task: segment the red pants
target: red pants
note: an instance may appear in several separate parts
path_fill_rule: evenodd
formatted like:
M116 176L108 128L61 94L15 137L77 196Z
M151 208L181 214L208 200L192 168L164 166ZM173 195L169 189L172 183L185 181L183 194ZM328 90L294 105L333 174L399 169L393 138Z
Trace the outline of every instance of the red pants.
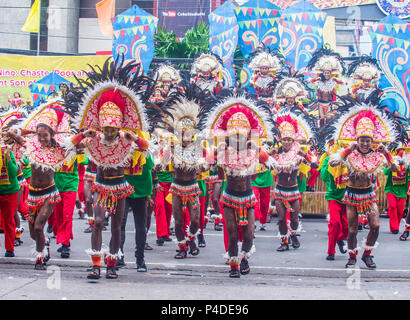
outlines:
M73 238L72 226L73 222L73 214L75 206L76 200L77 192L73 191L69 191L65 192L60 192L60 196L62 200L55 205L54 212L56 221L57 235L56 243L66 245L68 246L70 242ZM54 224L53 227L54 230Z
M397 230L399 230L400 222L402 220L405 203L406 198L399 198L393 194L387 192L386 196L388 201L388 213L390 225L390 230L391 232Z
M2 223L2 229L4 230L5 240L5 247L6 251L14 251L15 231L16 226L14 216L17 208L18 196L18 192L12 194L6 195L0 195L0 215Z
M205 203L205 196L201 196L199 197L200 205L200 216L199 220L200 228L200 232L202 235L205 225L205 210L206 212Z
M224 242L225 252L228 252L229 240L229 238L225 221L225 219L223 207L223 203L221 201L219 202L220 206L220 213L222 214L223 218L223 232ZM238 228L238 239L241 243L243 240L242 233L242 229L239 225Z
M80 164L78 166L79 182L78 191L79 201L85 204L84 188L84 184L85 166Z
M315 184L316 180L319 175L319 173L315 168L311 168L310 173L310 175L307 181L307 186L309 186L313 188Z
M24 216L27 216L28 214L29 209L27 204L27 200L29 191L29 187L28 186L30 183L31 178L27 178L26 181L27 181L27 185L23 188L17 210Z
M261 225L262 224L266 224L270 203L270 193L271 187L267 187L263 188L253 186L253 190L254 194L257 200L257 202L255 205L255 220L260 220Z
M171 183L167 183L159 182L160 186L163 188L163 192L157 192L154 206L154 210L156 218L156 228L157 238L164 237L169 237L169 231L172 214L172 205L165 200L165 199L168 194Z
M335 248L337 241L347 240L348 230L348 226L346 209L346 205L334 200L328 200L329 212L330 217L328 223L328 239L329 237L328 246L328 254L335 255Z

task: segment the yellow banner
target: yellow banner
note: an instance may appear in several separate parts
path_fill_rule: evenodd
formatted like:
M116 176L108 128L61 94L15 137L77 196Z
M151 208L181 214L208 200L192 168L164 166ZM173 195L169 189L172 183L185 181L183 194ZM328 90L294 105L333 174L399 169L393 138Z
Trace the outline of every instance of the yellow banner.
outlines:
M12 98L15 92L19 92L24 102L28 100L33 104L33 98L29 88L32 83L41 79L54 71L56 73L72 83L76 84L75 75L79 78L85 78L85 71L90 71L88 64L93 66L98 65L101 67L109 56L13 56L0 56L0 106L9 106L8 97ZM55 90L59 92L58 85Z

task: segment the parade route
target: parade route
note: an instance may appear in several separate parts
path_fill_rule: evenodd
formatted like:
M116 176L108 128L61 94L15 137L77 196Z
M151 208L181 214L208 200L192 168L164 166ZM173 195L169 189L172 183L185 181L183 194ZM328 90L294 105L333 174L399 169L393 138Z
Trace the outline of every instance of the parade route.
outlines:
M153 251L145 251L145 258L148 269L147 273L137 273L133 253L133 224L127 223L127 237L125 245L125 266L119 270L120 277L116 280L105 280L105 268L98 283L91 282L86 279L86 268L90 266L90 261L84 250L88 248L91 235L82 233L86 226L85 220L74 219L74 237L70 259L62 259L56 251L58 247L52 238L50 262L47 271L35 271L30 253L31 249L31 241L27 232L23 233L24 244L16 249L16 258L4 258L4 248L0 252L0 272L1 276L0 299L95 299L95 287L100 286L98 299L144 299L153 300L184 299L194 300L199 299L237 299L239 292L250 292L252 300L282 299L405 299L408 286L410 282L410 266L406 258L410 244L398 240L399 235L393 235L388 232L388 219L381 218L380 244L374 253L377 270L367 270L359 257L356 270L347 270L343 268L348 258L337 251L335 261L326 261L327 235L327 223L325 219L307 218L302 219L303 229L300 239L302 245L300 249L281 253L275 250L279 243L275 217L271 223L267 225L267 231L263 232L257 228L255 241L256 251L250 261L251 273L238 279L228 279L229 267L224 264L222 232L214 231L210 223L204 231L207 248L202 248L199 256L178 261L173 258L176 247L175 243L167 242L161 247L155 244L155 225L153 224L148 235L148 243L153 247ZM108 243L109 231L104 231L104 244ZM358 239L362 239L367 231L359 231ZM27 223L23 222L26 231Z

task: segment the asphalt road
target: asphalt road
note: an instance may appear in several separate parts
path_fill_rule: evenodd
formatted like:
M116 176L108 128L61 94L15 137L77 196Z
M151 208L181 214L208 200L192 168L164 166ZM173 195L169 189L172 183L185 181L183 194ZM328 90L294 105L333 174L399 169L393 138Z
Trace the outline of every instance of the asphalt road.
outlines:
M4 248L0 248L0 299L54 299L59 300L88 299L119 300L126 299L171 300L195 300L199 299L212 300L237 300L245 296L252 300L291 299L325 300L332 299L354 300L377 299L408 299L408 290L410 282L410 264L409 257L410 241L402 242L398 240L399 235L394 235L388 232L388 219L382 218L379 240L380 245L374 252L377 270L367 270L360 258L356 269L347 271L344 267L348 257L336 251L336 261L327 261L327 223L326 219L302 218L303 229L300 238L301 248L283 252L276 251L280 241L275 218L267 226L267 231L261 232L257 227L255 241L256 251L250 260L251 273L238 279L229 279L228 274L229 267L225 264L222 232L214 231L210 223L205 231L207 247L201 249L200 255L195 257L190 256L182 261L174 259L176 244L168 241L161 247L156 245L155 224L152 225L148 235L148 241L154 250L145 252L145 258L148 269L147 273L137 272L134 257L134 236L132 220L128 222L125 255L126 266L120 269L118 280L109 280L104 277L106 271L102 269L102 278L97 282L92 282L86 279L86 268L90 266L90 259L84 251L90 246L90 234L83 233L87 221L76 218L74 222L74 239L71 246L71 255L69 259L62 259L56 251L58 247L52 238L50 262L46 271L36 271L31 253L32 245L28 232L22 234L24 245L15 248L16 258L4 258ZM110 231L105 231L103 235L104 243L109 244ZM359 243L366 236L367 230L359 231ZM28 230L27 222L23 221L23 226ZM0 239L3 244L4 239L1 234Z

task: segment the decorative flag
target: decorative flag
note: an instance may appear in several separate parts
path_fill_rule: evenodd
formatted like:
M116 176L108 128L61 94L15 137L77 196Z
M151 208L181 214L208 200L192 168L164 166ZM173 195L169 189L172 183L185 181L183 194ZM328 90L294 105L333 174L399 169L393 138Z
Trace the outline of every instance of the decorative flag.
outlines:
M35 1L31 8L28 16L21 30L27 32L35 33L39 33L40 29L40 0L35 0Z
M102 0L96 4L96 10L98 18L98 22L100 29L101 33L108 36L113 34L113 28L111 20L115 15L115 0Z

